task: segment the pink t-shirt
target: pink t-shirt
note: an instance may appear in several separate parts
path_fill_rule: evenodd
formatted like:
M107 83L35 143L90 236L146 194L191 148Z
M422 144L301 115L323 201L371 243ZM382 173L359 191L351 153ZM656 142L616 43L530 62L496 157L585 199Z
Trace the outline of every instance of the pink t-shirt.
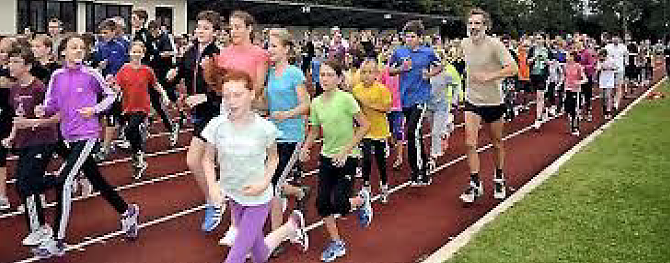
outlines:
M216 57L216 61L219 66L226 69L232 69L242 71L248 73L255 82L257 77L256 75L258 66L269 61L269 55L267 51L258 46L251 44L239 46L231 45L221 50L220 54Z
M390 76L390 69L387 65L383 71L380 78L380 82L385 85L392 95L392 100L391 111L400 111L402 110L400 94L399 89L399 76Z
M566 79L565 80L565 89L568 91L577 92L581 92L581 86L580 84L582 80L583 68L581 65L575 62L570 63L566 64L565 75Z

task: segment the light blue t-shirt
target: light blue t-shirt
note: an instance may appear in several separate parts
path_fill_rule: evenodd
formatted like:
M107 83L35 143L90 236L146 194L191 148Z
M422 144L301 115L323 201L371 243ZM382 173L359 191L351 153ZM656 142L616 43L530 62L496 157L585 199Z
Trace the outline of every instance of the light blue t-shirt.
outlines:
M267 148L276 141L279 132L273 124L256 114L252 122L243 126L234 126L226 116L217 116L210 121L201 133L202 137L209 143L214 145L217 150L217 159L220 169L220 188L234 201L242 205L248 206L265 204L269 202L273 195L272 185L268 187L260 196L245 196L242 191L245 186L258 184L263 182L265 174L265 166L267 155Z
M296 108L299 104L297 89L298 85L305 83L306 79L300 68L291 65L286 68L279 77L275 75L275 68L270 68L268 76L268 86L266 92L270 114L277 111L287 111ZM304 117L302 115L281 121L275 120L271 120L282 134L278 139L279 142L300 142L304 140L305 135L305 124Z
M430 100L431 87L430 80L423 78L423 69L430 69L431 64L439 64L439 60L432 48L426 47L419 47L414 50L412 50L407 47L399 47L392 55L390 63L395 67L402 66L405 60L411 60L411 67L409 71L400 73L400 94L402 107L411 107L415 105L425 103Z

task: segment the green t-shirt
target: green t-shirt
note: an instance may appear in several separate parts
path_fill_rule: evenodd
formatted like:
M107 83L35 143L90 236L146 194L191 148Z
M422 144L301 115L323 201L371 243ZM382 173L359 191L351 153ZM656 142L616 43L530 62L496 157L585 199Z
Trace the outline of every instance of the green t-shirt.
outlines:
M352 94L339 90L338 89L328 101L324 101L324 95L319 96L313 100L310 106L310 124L314 126L321 126L323 134L323 145L321 149L321 154L327 157L332 157L340 152L343 147L350 143L354 135L354 116L361 111L357 102L354 98ZM359 150L356 146L350 155L360 155Z

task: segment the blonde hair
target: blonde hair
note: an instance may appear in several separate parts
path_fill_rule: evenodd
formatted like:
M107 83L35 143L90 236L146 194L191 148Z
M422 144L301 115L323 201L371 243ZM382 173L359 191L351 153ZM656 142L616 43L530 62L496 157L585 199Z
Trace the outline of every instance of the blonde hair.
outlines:
M269 30L269 37L278 39L283 47L288 47L288 51L287 56L289 63L292 64L297 61L297 54L295 50L295 46L292 40L292 36L286 28L273 28Z

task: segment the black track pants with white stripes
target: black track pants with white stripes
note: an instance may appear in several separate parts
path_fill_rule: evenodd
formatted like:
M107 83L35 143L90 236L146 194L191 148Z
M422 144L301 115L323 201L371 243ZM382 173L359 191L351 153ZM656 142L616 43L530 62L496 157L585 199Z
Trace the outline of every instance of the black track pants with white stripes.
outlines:
M55 231L56 239L60 240L64 240L72 208L72 187L76 176L81 170L89 180L94 189L100 192L101 196L121 215L128 209L128 205L105 179L100 173L98 166L91 154L99 139L87 139L69 143L69 154L65 156L65 161L59 171L59 176L62 181L63 186L58 188L58 205L55 220Z
M408 148L407 152L408 154L408 159L411 170L413 180L421 179L425 181L429 178L427 172L427 156L421 133L422 125L425 114L426 108L424 104L420 104L402 109L406 119L406 123ZM420 173L425 178L419 178Z

